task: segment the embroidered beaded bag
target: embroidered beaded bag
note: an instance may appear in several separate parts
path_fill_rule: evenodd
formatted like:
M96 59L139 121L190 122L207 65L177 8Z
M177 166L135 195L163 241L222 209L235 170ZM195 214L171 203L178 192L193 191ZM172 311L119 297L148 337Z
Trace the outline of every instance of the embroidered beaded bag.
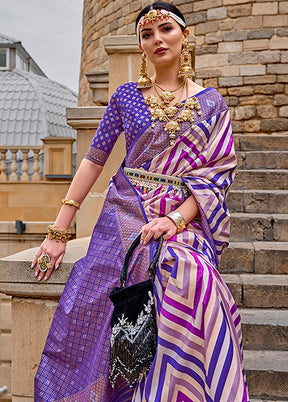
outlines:
M132 243L125 257L124 263L121 272L120 279L121 285L112 289L109 296L114 306L111 322L112 333L110 343L110 356L109 360L110 382L113 388L119 374L126 379L131 386L140 379L142 375L148 372L155 356L157 344L157 331L153 291L153 285L156 271L156 267L163 241L163 237L159 237L156 251L148 269L149 279L145 281L129 286L125 287L129 260L134 250L140 242L141 233Z

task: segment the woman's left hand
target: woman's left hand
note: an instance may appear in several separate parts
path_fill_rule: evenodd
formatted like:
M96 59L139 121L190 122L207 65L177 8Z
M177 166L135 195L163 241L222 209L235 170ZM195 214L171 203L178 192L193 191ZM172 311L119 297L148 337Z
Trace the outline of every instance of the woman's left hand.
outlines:
M141 242L143 242L143 244L147 244L150 240L153 237L155 241L156 240L160 237L161 234L165 233L163 237L164 240L169 240L172 236L176 234L177 230L176 224L169 218L167 217L162 217L160 218L155 218L152 220L147 224L142 227L141 232L142 233L141 238Z

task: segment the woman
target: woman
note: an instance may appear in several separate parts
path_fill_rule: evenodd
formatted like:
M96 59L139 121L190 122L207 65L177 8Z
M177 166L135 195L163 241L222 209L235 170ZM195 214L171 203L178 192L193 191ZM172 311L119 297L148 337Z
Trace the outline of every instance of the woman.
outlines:
M223 99L214 88L204 89L186 77L192 74L186 46L189 33L182 13L174 6L164 2L156 2L141 11L136 21L136 30L143 55L142 76L138 83L128 83L119 87L112 97L89 149L72 183L59 214L33 261L38 279L48 279L54 267L58 268L65 251L65 243L69 236L68 228L76 210L99 175L121 130L125 133L127 156L116 175L112 178L105 204L93 232L87 256L75 264L58 306L35 380L35 401L248 401L242 359L240 318L235 304L217 269L223 249L227 246L229 237L229 217L225 199L233 178L236 163L228 109ZM113 389L109 381L109 346L112 305L107 295L118 282L121 266L129 244L141 232L141 246L137 256L132 259L129 274L129 284L144 281L149 260L155 245L153 241L163 234L164 242L154 285L158 328L158 344L155 358L148 374L131 388L119 375ZM156 73L153 79L147 77L145 65L146 57L152 62Z

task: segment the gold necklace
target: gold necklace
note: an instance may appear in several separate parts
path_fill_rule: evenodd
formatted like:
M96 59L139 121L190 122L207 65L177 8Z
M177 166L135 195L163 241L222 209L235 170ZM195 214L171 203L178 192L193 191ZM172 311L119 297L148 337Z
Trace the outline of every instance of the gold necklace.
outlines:
M162 92L161 94L158 93L161 98L163 102L166 106L173 100L175 99L175 96L171 93L174 92L175 92L183 86L184 86L185 82L185 80L182 81L182 82L176 89L172 90L166 90L158 84L157 84L155 80L154 79L155 88L155 90L157 86L159 88L163 91Z
M176 134L180 129L180 123L186 121L190 122L192 129L194 126L194 108L199 116L202 114L200 105L198 100L196 97L188 98L188 79L186 82L186 99L184 103L180 102L184 89L184 87L178 101L175 105L166 107L163 101L160 106L157 96L157 90L154 83L154 88L156 95L151 95L146 98L145 102L152 110L150 111L151 115L151 120L152 122L151 127L154 129L156 125L155 123L157 119L158 121L167 123L164 126L164 131L168 133L170 142L170 146L175 144ZM175 116L178 110L179 110L179 114Z
M161 109L163 109L169 118L173 118L176 113L178 112L178 108L179 108L183 107L183 103L179 101L182 99L182 98L185 87L183 85L183 88L179 96L178 100L175 105L168 106L163 100L160 105ZM158 98L161 97L156 87L154 87L154 89Z

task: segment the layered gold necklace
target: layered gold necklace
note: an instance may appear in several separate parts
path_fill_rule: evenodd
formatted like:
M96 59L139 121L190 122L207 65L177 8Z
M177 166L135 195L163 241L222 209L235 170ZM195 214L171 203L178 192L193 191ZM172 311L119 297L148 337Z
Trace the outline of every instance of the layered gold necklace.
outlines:
M172 90L166 90L154 81L155 88L156 92L161 98L163 102L165 105L166 106L173 100L175 99L175 96L171 93L175 92L182 87L184 87L185 81L184 79L182 82L176 89ZM162 90L162 94L161 92L160 96L156 88L160 88ZM183 91L181 92L181 96L182 98Z
M191 123L192 129L195 117L194 112L194 108L199 116L202 114L200 105L198 100L196 97L188 98L188 80L182 82L179 87L171 91L164 89L154 82L153 85L155 91L155 95L151 95L146 98L145 102L151 109L151 119L152 123L150 127L155 128L156 124L155 123L157 119L161 122L167 122L164 126L164 131L168 133L171 146L175 144L176 134L180 129L180 123L187 121ZM183 88L177 102L173 105L170 104L176 97L172 94L183 86ZM184 104L181 100L185 88L186 86L186 98ZM162 93L159 93L158 88L162 89Z

